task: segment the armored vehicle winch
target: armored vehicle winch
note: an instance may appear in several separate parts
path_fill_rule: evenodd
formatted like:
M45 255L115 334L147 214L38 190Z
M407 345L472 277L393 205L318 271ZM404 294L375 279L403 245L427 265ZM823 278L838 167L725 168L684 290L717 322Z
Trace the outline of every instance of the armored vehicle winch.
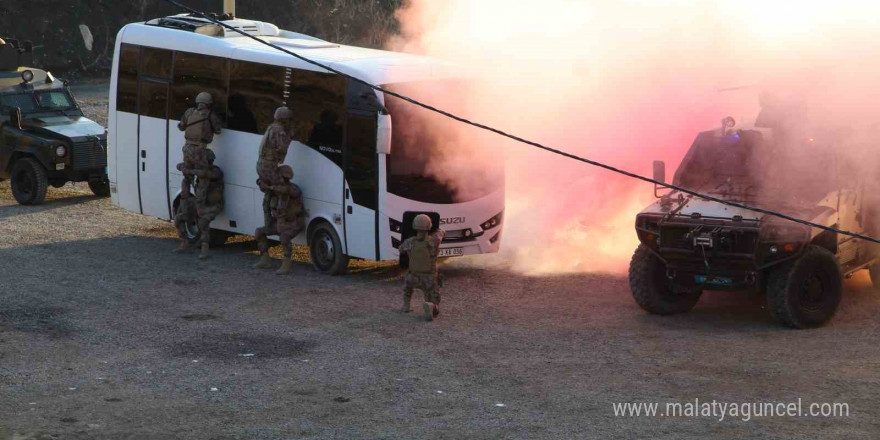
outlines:
M110 191L107 175L107 142L106 129L85 117L66 83L44 70L22 66L32 64L32 43L0 38L0 180L10 179L13 195L21 205L35 205L43 202L49 185L60 187L69 182L87 182L94 195L109 196Z
M632 294L638 305L650 313L666 315L686 312L693 308L704 290L732 290L755 289L766 293L767 307L777 321L793 328L817 327L831 319L840 303L844 279L859 270L868 269L875 286L880 284L878 245L846 235L675 191L660 195L654 189L659 200L637 215L635 225L640 243L632 259L629 276ZM830 228L875 236L878 228L870 176L836 169L845 161L840 158L839 140L829 130L811 138L809 128L790 129L799 125L798 121L781 122L780 116L788 113L765 106L753 126L738 127L732 118L725 118L720 128L700 133L675 173L673 185L719 199L772 210ZM665 183L664 162L654 162L654 179Z

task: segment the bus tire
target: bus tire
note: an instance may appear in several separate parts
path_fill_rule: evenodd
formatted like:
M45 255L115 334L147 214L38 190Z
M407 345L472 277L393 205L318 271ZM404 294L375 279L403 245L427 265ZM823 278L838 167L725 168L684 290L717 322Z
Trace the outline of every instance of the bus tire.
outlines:
M17 160L12 168L11 179L11 186L14 198L22 205L40 205L45 199L48 187L48 180L46 170L37 161L32 158L27 157Z
M770 272L767 285L767 306L776 321L786 326L801 329L821 326L834 316L841 300L843 287L843 276L835 256L829 251L819 246L811 245L796 261L784 263Z
M666 265L644 245L640 244L633 255L629 271L629 281L633 298L642 309L652 314L661 315L671 315L687 312L695 306L702 294L702 289L695 289L687 290L683 288L675 288L666 275Z
M309 238L309 243L310 255L312 263L317 270L326 274L333 275L339 275L344 273L348 265L349 259L342 251L342 247L341 242L334 228L326 222L322 222L312 229Z

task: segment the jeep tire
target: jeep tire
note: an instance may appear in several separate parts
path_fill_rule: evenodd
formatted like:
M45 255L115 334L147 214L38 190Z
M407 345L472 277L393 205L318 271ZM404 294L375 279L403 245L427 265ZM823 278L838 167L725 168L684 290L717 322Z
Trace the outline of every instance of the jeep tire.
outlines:
M22 205L40 205L45 199L48 187L48 180L46 170L37 161L32 158L27 157L17 160L12 168L11 177L11 187L14 198Z
M666 275L666 268L664 263L645 246L641 243L636 250L632 258L629 271L629 281L632 294L636 302L641 308L650 313L660 315L669 315L683 313L692 309L698 301L702 293L701 289L689 289L675 287Z
M840 303L843 289L843 275L835 257L829 250L811 244L802 255L794 261L785 263L770 272L767 285L767 306L776 321L786 326L801 329L821 326L833 317Z
M93 194L100 197L106 197L110 196L110 190L109 181L105 178L100 181L89 181L88 185Z

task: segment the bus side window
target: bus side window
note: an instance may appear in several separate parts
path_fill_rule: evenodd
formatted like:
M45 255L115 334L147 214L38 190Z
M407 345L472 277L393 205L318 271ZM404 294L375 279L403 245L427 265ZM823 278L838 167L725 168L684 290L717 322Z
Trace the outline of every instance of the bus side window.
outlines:
M127 44L121 44L119 58L119 63L117 87L117 111L132 113L137 113L138 83L138 66L140 58L140 47Z
M338 165L342 166L342 159L343 117L345 109L345 96L348 82L346 78L337 75L301 70L294 70L291 79L289 106L293 112L294 134L295 139L315 149Z
M230 66L230 81L227 120L227 129L257 134L263 134L274 119L274 112L276 108L283 105L286 91L285 82L288 68L244 61L232 60Z
M171 78L172 60L172 52L169 50L146 47L142 47L140 69L140 75L166 79Z
M187 109L195 105L195 97L202 92L207 92L211 94L214 102L213 107L214 112L223 118L226 113L228 77L228 60L223 58L177 51L174 57L173 95L170 118L179 119Z

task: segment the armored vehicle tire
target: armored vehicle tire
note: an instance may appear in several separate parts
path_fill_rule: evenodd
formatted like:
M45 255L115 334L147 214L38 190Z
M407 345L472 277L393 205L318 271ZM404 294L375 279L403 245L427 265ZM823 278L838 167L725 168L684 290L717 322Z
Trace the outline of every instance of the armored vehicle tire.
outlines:
M106 197L110 196L110 190L109 181L105 180L99 182L95 182L89 181L88 185L94 195L102 197Z
M666 268L662 261L658 258L644 245L639 245L632 258L629 273L629 279L632 294L636 302L641 308L650 313L660 315L669 315L683 313L692 309L698 301L702 293L700 289L687 290L683 288L675 288L666 275Z
M341 242L334 228L329 224L325 222L319 224L310 232L309 243L311 261L317 270L330 275L339 275L345 272L348 265L349 260L348 256L343 254Z
M45 199L48 187L48 179L45 169L35 160L31 158L23 158L16 161L12 169L11 178L11 186L13 195L18 202L23 205L40 205Z
M786 263L770 272L767 285L767 300L768 308L778 323L794 328L808 328L820 326L832 318L836 311L841 300L843 285L843 275L834 255L829 251L818 246L809 246L803 255L793 262Z
M880 263L877 263L869 267L869 271L870 277L875 288L880 288Z

